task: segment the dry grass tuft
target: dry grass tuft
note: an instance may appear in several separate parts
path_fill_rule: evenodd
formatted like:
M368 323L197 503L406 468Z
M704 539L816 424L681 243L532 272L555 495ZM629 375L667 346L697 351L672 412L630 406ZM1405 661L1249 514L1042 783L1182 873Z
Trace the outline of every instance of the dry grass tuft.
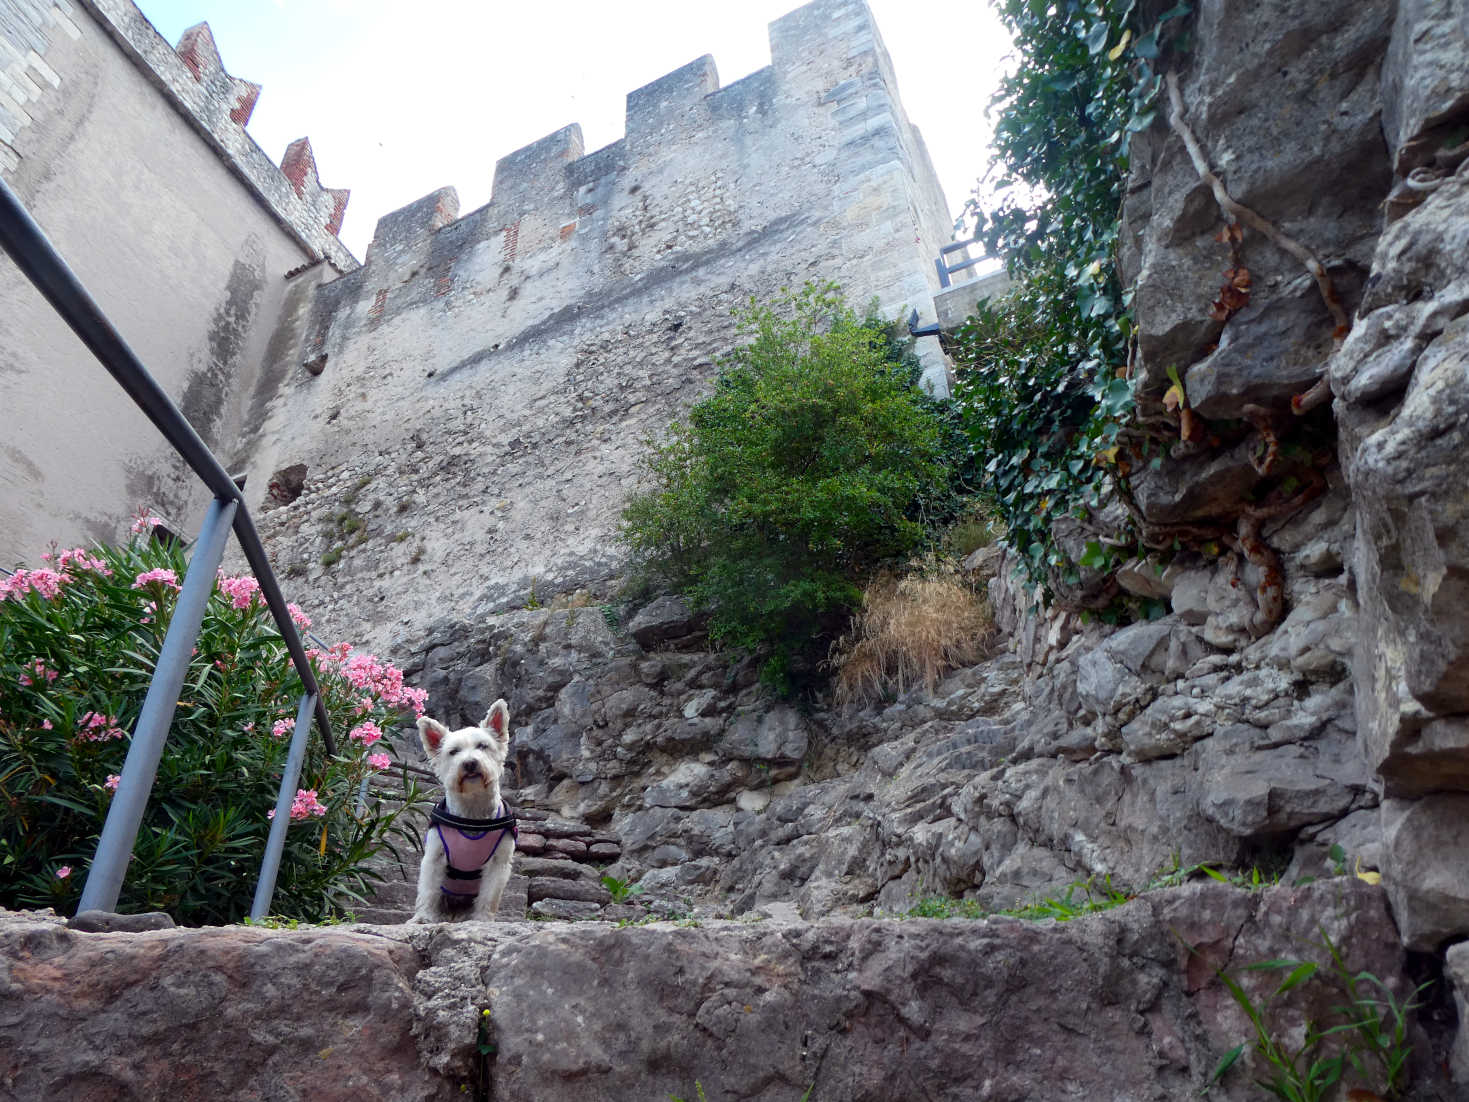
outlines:
M883 576L870 583L864 593L863 607L854 619L850 631L833 645L830 663L835 670L835 704L849 712L893 694L900 695L921 683L930 692L946 672L986 658L996 634L989 602L950 570L931 566L924 571L899 578Z

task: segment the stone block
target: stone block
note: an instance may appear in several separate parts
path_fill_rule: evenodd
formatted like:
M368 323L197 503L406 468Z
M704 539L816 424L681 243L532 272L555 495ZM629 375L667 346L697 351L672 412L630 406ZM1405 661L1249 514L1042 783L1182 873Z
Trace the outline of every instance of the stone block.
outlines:
M1469 937L1469 794L1437 794L1414 800L1389 799L1382 806L1384 852L1382 866L1383 878L1405 948L1436 953L1446 941Z
M531 878L528 887L528 899L533 909L537 902L550 899L586 902L600 905L611 902L611 896L607 889L598 882L552 878Z

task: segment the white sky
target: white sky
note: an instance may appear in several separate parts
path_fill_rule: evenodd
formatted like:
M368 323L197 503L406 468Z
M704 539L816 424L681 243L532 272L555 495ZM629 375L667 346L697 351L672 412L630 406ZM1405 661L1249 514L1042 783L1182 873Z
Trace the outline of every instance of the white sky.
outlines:
M735 5L701 0L558 0L554 4L487 0L136 0L146 16L171 44L193 23L208 20L227 71L264 86L248 131L277 164L289 141L310 137L323 185L352 189L341 238L361 259L378 218L444 185L456 187L464 214L488 202L495 160L571 122L580 123L588 153L622 137L625 94L706 53L713 54L723 86L769 63L767 23L799 5L797 0L748 0ZM986 166L989 135L987 109L1009 41L987 5L975 0L868 0L894 63L904 108L923 132L952 213L957 215Z

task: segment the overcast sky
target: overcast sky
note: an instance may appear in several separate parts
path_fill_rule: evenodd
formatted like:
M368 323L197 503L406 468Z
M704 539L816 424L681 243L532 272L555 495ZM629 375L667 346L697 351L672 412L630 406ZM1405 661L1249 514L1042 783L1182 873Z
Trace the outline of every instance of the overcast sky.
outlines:
M277 164L289 141L310 137L323 185L352 189L341 239L361 259L378 218L444 185L456 187L464 214L488 202L495 160L569 123L579 122L588 153L622 137L625 94L706 53L712 54L723 86L769 63L767 23L799 5L793 0L749 0L736 4L686 0L559 0L555 3L495 0L138 0L141 9L170 43L201 19L209 22L227 70L264 87L248 131ZM925 136L952 213L957 215L986 165L989 135L986 111L1008 44L999 23L981 0L868 0L895 65L903 105Z

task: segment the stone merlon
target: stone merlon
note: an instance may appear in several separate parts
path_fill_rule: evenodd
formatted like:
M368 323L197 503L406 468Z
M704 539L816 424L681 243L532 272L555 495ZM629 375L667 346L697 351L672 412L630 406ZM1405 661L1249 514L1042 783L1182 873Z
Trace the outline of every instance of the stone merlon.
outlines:
M580 124L573 123L497 160L493 181L492 203L508 224L526 210L554 205L568 190L566 168L582 156L584 146Z
M451 187L444 187L378 219L367 255L369 263L388 254L403 252L427 240L437 230L458 218L459 202L457 191Z
M703 98L719 89L719 82L714 60L709 54L627 94L625 129L627 141L634 147L655 142L670 129L684 130L698 126L707 116L708 110Z
M279 168L244 130L261 91L260 86L227 73L207 22L198 24L182 33L177 48L170 47L131 0L79 0L81 7L96 19L124 52L167 97L307 252L330 261L339 271L351 271L360 265L337 237L350 193L345 189L322 189L308 143L304 139L292 144Z

